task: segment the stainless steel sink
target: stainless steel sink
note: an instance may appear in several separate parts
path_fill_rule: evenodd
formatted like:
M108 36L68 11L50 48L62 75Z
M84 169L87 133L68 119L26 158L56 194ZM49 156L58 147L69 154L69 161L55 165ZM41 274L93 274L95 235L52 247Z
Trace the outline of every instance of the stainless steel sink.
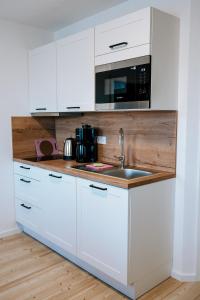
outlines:
M122 169L116 168L114 169L108 170L101 172L102 174L106 175L120 178L125 179L132 179L144 176L152 175L152 173L150 172L134 169L127 169L129 168Z

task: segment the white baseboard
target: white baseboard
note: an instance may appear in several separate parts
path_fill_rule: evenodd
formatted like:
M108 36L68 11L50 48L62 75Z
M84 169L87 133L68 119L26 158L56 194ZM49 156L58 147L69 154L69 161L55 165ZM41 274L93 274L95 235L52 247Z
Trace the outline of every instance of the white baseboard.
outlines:
M0 231L0 238L1 238L13 235L21 232L22 231L18 228L20 227L16 227L12 228L8 229L9 230Z
M182 282L192 282L199 281L199 276L198 278L197 274L193 273L184 273L173 271L172 272L171 276L177 280L181 281Z

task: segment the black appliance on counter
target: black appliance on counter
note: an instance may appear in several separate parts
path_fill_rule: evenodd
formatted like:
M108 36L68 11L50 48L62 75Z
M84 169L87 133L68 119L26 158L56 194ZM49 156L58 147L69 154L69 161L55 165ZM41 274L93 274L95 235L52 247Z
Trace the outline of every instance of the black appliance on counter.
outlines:
M76 128L76 144L77 142L76 149L76 161L79 162L93 162L97 161L97 129L90 126L91 125L86 124L81 126L83 127L81 128Z

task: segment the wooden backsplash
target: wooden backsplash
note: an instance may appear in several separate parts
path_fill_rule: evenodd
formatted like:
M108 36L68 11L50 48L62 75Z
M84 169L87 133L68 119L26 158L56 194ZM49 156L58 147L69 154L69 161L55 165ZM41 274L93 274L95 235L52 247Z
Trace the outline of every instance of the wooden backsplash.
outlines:
M163 170L175 172L176 166L176 142L177 120L177 112L173 111L147 111L141 112L110 112L86 113L82 116L77 116L56 118L55 122L56 132L56 136L60 150L62 153L63 146L63 142L66 137L75 136L75 129L86 123L91 125L99 129L99 135L103 135L107 137L107 145L98 145L98 155L99 161L117 163L117 160L113 157L120 155L119 136L119 129L122 127L125 133L125 146L126 164L142 166L147 168L152 167L159 170Z
M23 117L12 117L12 132L13 152L13 156L16 157L26 157L35 156L36 154L34 143L35 138L36 139L43 138L55 137L55 120L56 119L47 117L43 118Z
M119 129L122 127L125 133L125 146L126 164L142 166L147 168L152 167L156 169L175 172L176 166L176 140L177 112L173 111L145 111L143 112L110 112L86 113L82 116L72 116L55 118L45 117L12 117L13 141L13 153L14 157L26 157L35 155L34 140L40 138L56 137L57 139L60 152L62 153L63 149L63 142L66 137L75 136L75 129L86 123L98 128L99 134L107 137L107 145L98 145L98 155L99 161L117 163L119 162L113 157L120 155L119 136Z

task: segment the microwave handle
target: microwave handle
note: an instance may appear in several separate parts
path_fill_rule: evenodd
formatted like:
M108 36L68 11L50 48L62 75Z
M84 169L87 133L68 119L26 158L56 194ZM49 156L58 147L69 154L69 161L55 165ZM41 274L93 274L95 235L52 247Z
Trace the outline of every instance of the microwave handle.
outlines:
M122 48L128 46L128 42L122 42L120 43L114 44L109 46L110 49L112 50L116 48Z

